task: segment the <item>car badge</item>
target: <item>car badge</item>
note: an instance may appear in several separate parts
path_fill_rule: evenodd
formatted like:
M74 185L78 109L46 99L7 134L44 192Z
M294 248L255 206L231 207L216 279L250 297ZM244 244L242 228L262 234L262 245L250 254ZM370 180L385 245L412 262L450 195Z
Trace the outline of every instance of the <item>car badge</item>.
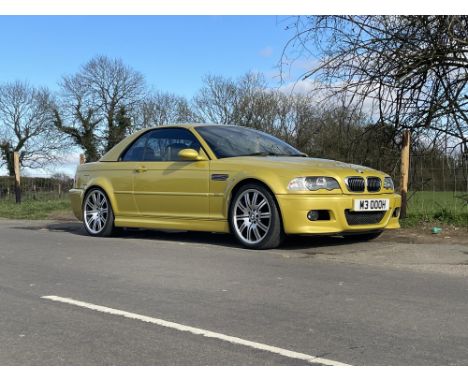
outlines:
M364 171L360 169L355 169L355 171L361 174L365 172Z

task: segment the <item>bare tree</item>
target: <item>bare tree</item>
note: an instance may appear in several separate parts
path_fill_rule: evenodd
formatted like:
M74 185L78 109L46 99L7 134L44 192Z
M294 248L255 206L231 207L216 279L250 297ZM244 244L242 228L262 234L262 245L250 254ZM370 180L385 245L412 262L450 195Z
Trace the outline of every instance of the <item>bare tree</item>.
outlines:
M145 128L173 123L186 123L195 122L197 118L191 108L189 103L186 98L171 93L156 91L145 98L140 107L139 118L140 118L139 127Z
M73 138L75 142L83 148L88 161L96 161L101 154L109 150L132 130L132 123L126 123L123 129L121 117L119 122L119 114L124 113L128 121L132 122L136 111L141 103L144 96L145 86L143 76L138 72L127 66L120 59L113 59L103 56L97 56L84 65L78 73L64 77L60 84L61 90L61 101L55 107L56 127Z
M54 129L53 114L50 107L52 100L50 92L44 88L38 89L31 86L27 83L17 81L11 83L7 83L0 86L0 141L1 158L6 165L10 175L14 175L14 166L12 153L17 150L20 154L20 163L23 167L32 168L38 168L51 161L58 161L64 149L69 147L70 143L59 133Z
M371 103L377 115L381 126L391 124L396 131L407 127L414 130L425 129L448 134L468 152L468 16L317 16L313 17L298 17L291 25L296 33L285 48L284 63L293 54L298 58L311 60L311 68L302 78L315 81L332 95L346 93L350 101L369 107Z
M274 128L274 122L276 115L278 98L278 94L275 90L268 88L267 84L263 75L258 73L249 72L242 76L235 82L238 96L233 112L233 118L235 123L240 125L252 127L267 132L273 132Z
M274 92L268 89L265 80L261 74L249 72L237 79L226 78L218 75L208 75L203 80L204 84L195 97L193 101L195 111L199 120L212 123L223 124L238 124L258 128L264 130L266 119L272 116L272 111L275 107Z
M221 76L209 75L203 78L204 85L194 98L194 105L198 114L200 119L206 122L221 124L230 124L235 123L234 118L236 107L238 103L239 93L235 81Z
M315 115L314 104L309 96L297 94L289 94L277 89L269 88L264 78L261 74L249 72L235 80L218 76L207 76L204 80L204 85L194 99L195 109L200 120L208 122L223 124L236 124L251 127L277 136L292 144L296 144L301 149L306 148L310 142L310 119Z
M70 137L74 143L84 150L86 160L91 162L99 159L99 154L103 147L99 143L101 131L101 123L103 119L99 109L98 102L89 93L86 83L82 80L80 76L65 77L61 83L61 92L59 100L53 106L54 120L57 130L62 132Z

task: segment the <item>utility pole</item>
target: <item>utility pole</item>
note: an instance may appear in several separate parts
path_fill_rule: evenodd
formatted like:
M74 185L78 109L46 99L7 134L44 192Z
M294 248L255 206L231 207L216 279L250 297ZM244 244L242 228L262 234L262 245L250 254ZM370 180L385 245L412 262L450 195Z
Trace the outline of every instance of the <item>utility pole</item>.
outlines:
M406 218L407 212L407 203L408 181L409 176L410 154L410 141L411 139L410 130L407 129L403 131L403 137L401 155L401 168L400 191L402 200L400 216L402 218Z

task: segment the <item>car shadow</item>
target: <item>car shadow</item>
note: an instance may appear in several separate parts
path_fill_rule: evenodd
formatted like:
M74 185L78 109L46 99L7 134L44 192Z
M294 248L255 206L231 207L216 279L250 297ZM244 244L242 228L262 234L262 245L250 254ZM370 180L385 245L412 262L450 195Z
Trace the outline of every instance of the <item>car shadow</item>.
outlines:
M231 234L204 232L161 230L155 230L126 228L128 229L119 229L114 238L124 239L155 240L160 240L170 242L182 242L187 243L210 244L236 248L242 248ZM321 236L317 235L311 236L305 236L293 235L287 237L279 248L287 250L297 250L321 247L326 247L346 245L356 242L356 239L351 237L331 236ZM84 236L88 236L81 222L75 221L68 222L53 222L39 228L57 232L66 232L77 235ZM15 227L25 229L34 229L30 227Z
M158 240L170 242L196 243L201 244L209 244L235 248L243 248L231 234L187 231L158 230L126 228L119 230L113 238L123 239ZM279 248L286 250L301 250L313 248L348 245L358 241L350 237L313 235L307 236L291 235L286 238ZM60 221L40 225L22 226L10 227L14 229L29 230L48 230L54 232L65 232L80 236L89 237L81 222L77 221Z

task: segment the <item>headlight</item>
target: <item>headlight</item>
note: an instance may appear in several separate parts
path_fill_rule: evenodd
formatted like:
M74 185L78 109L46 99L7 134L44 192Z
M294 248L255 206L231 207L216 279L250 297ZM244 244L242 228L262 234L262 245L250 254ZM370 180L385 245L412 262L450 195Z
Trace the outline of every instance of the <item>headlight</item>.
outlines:
M323 189L329 190L340 189L338 182L333 178L329 177L298 177L300 178L295 178L289 182L288 186L288 190L295 191L308 191L306 190L314 191L318 190Z
M389 190L394 190L394 185L393 181L391 177L385 177L384 180L384 189Z

